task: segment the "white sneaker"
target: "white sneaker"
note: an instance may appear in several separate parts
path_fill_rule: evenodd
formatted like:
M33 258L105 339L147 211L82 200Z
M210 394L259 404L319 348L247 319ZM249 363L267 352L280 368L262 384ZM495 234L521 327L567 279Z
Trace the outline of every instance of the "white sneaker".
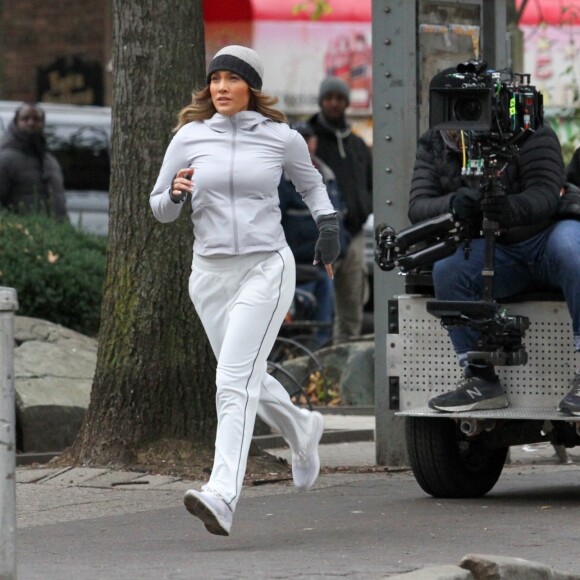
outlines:
M223 499L216 494L209 491L204 491L188 490L185 494L184 499L184 503L187 510L202 521L209 532L216 535L229 536L233 518L233 514L229 507Z
M318 412L311 412L312 424L312 428L306 448L298 453L293 453L292 458L292 466L293 480L296 487L301 491L305 491L311 488L314 484L318 476L320 469L320 461L318 451L318 446L324 430L324 420L322 414Z

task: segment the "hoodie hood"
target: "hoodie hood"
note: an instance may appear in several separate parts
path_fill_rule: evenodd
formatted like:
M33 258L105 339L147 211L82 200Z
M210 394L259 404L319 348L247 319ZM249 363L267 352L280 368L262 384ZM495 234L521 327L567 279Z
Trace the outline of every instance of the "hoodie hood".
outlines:
M346 153L344 145L344 141L352 132L351 127L347 124L342 127L332 124L328 121L322 112L319 113L310 118L310 123L314 126L319 128L319 131L325 132L333 136L336 140L339 153L342 159L346 159Z

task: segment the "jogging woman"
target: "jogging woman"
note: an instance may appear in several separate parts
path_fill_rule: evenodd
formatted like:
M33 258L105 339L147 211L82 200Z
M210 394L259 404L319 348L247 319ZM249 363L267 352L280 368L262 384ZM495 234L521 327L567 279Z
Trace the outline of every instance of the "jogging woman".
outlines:
M234 45L221 49L209 64L206 87L194 93L192 103L179 113L177 130L166 152L162 167L150 198L151 209L159 222L172 222L179 216L187 196L191 195L192 219L195 233L194 254L188 291L217 358L216 401L218 420L214 462L210 478L200 491L188 490L183 501L189 512L201 519L210 533L228 536L243 483L256 414L284 437L293 452L292 469L295 486L303 491L313 486L320 470L318 446L324 427L322 414L295 407L284 387L267 372L267 359L293 299L295 287L295 261L283 234L277 189L283 170L289 175L312 213L320 232L313 263L323 262L330 277L340 250L338 221L319 172L313 167L304 138L288 126L284 114L274 108L277 99L262 94L263 65L257 53L250 48Z

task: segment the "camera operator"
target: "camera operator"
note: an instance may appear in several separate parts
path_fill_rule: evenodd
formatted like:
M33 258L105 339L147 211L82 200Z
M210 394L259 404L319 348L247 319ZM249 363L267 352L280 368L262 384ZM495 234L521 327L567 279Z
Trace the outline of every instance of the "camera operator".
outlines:
M515 154L498 177L499 187L506 195L484 195L481 188L462 175L466 142L472 136L461 130L430 129L419 139L410 192L409 218L413 224L451 211L459 222L473 225L474 234L467 258L461 246L453 255L436 262L433 267L434 294L438 300L467 301L481 300L484 283L482 272L485 261L485 241L481 235L483 216L499 225L495 246L494 298L506 298L532 288L548 286L562 288L573 322L574 348L580 351L580 222L573 220L556 221L560 194L566 180L560 144L554 131L540 122L536 130L526 129L518 143ZM478 337L475 330L467 326L457 326L448 331L464 376L453 391L433 397L429 402L429 408L447 412L505 408L509 403L493 365L468 363L467 353L474 350ZM559 411L580 416L580 373L571 379L571 392L560 402ZM461 88L465 86L463 76L451 67L434 76L429 89L442 87Z

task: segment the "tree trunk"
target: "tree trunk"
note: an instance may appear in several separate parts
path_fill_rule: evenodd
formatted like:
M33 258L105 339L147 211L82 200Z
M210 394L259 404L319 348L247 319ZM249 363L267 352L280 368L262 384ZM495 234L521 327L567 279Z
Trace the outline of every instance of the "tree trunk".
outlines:
M89 408L83 425L69 455L73 461L89 464L122 464L131 461L138 446L164 438L186 439L211 443L215 430L215 360L188 294L193 235L188 206L176 222L161 225L154 219L149 206L149 195L158 173L179 110L191 101L191 91L205 83L205 60L202 0L113 0L113 130L112 134L109 239L97 364Z

